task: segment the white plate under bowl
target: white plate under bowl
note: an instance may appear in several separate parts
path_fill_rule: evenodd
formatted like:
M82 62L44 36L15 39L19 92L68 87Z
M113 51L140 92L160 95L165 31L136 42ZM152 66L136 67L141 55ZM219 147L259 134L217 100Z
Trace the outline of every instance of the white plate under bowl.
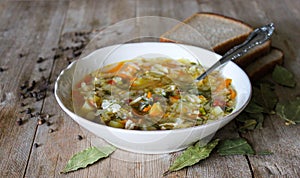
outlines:
M74 113L71 92L73 82L77 83L79 79L81 79L89 73L95 70L104 63L107 64L142 56L147 57L169 57L175 59L184 58L193 61L198 61L204 66L209 67L222 56L204 49L192 46L170 43L148 42L144 43L134 43L111 46L99 49L93 52L89 55L79 60L72 63L64 70L60 74L55 84L55 96L58 103L63 110L75 121L82 127L115 146L121 149L137 153L156 154L168 153L181 150L199 140L203 140L207 142L215 132L221 128L237 116L246 106L250 100L251 92L251 84L248 77L242 69L232 62L228 62L225 66L220 69L223 76L232 79L232 86L237 90L236 106L232 113L222 119L199 126L189 128L173 130L145 131L120 129L99 124L85 119Z

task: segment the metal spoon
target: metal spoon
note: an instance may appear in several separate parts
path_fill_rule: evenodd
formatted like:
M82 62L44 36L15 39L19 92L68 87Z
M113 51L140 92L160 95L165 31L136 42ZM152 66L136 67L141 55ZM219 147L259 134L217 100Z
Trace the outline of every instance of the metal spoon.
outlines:
M234 60L242 56L248 52L248 51L254 47L262 44L268 40L271 36L275 28L273 23L269 24L256 29L252 32L250 34L245 41L241 44L234 47L224 54L221 59L214 64L198 77L197 78L196 80L201 80L204 78L214 70L218 67L226 63L231 60Z

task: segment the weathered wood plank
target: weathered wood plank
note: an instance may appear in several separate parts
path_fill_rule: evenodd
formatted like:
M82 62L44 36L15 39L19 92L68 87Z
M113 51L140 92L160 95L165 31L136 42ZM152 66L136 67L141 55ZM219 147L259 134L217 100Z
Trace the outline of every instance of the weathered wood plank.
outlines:
M300 53L297 47L300 42L299 25L299 11L300 3L293 0L281 1L229 1L196 1L192 0L184 1L145 1L135 0L118 2L109 0L100 2L95 0L83 1L78 0L74 1L34 1L30 2L20 1L0 1L0 66L9 67L6 71L0 73L0 177L11 177L15 176L24 177L66 177L59 174L67 161L73 154L92 145L102 145L107 143L82 129L74 122L59 108L52 94L48 92L49 97L44 100L36 102L26 106L34 109L34 112L40 111L54 115L49 118L50 126L45 124L37 126L37 119L30 119L20 126L16 126L16 118L24 116L19 114L21 101L32 102L32 99L21 100L18 95L20 85L25 81L39 80L41 76L50 77L52 84L61 70L67 66L68 61L60 58L53 63L52 58L55 52L50 49L57 46L60 36L60 44L65 42L66 35L71 34L76 31L89 31L93 29L99 29L123 20L137 16L162 16L182 20L198 11L214 12L240 19L254 26L259 26L265 23L274 22L276 26L276 32L272 39L272 44L285 52L285 66L294 72L296 79L299 84ZM220 157L214 152L211 157L189 168L168 175L167 177L258 177L280 176L295 177L299 176L299 135L299 125L293 126L287 126L276 116L271 116L266 119L263 129L241 135L252 144L255 150L259 151L267 149L273 151L274 155L262 156L232 156ZM113 155L87 168L65 175L69 177L162 177L163 173L180 153L157 155L145 155L130 153L118 149ZM297 85L296 89L277 87L276 91L281 100L289 100L299 95L300 86ZM234 127L234 121L216 133L216 138L231 138L239 136ZM50 58L37 65L36 61L39 56ZM76 135L82 135L84 139L79 141ZM33 143L39 143L40 147L34 148ZM39 72L39 68L47 68L43 72ZM54 132L48 133L51 128ZM22 53L24 57L18 57ZM250 166L253 171L251 174ZM246 159L249 160L249 166Z
M100 2L95 0L81 1L71 2L67 12L67 18L65 23L64 28L62 33L68 32L79 31L89 31L102 28L120 21L126 19L135 17L135 1L132 0L128 1L109 1L105 0ZM127 15L130 14L130 16Z
M292 70L296 75L296 79L299 83L298 71L299 65L299 54L296 49L295 45L299 43L299 31L292 29L299 29L299 22L299 13L296 9L300 5L291 1L286 1L285 3L281 3L278 1L271 3L268 1L250 1L242 3L238 1L225 1L218 6L215 4L210 7L208 1L202 5L203 9L209 9L213 11L242 20L255 27L267 23L274 22L276 27L276 31L273 37L272 44L277 47L281 48L285 53L285 66ZM252 132L247 134L242 135L247 138L257 151L266 150L273 150L275 154L268 156L249 156L250 163L255 177L283 176L291 176L296 175L299 170L295 165L299 164L299 144L296 140L300 133L295 131L299 129L299 126L285 126L283 121L278 119L276 116L271 116L266 119L265 128L259 131ZM294 89L290 89L279 87L277 89L280 100L291 99L299 94L299 85ZM219 7L219 9L214 9L214 7ZM295 35L294 39L291 35ZM217 3L216 1L210 3ZM256 14L255 16L251 14Z
M48 120L53 124L49 127L55 131L49 134L46 126L39 127L36 137L36 141L44 144L32 153L32 158L29 163L28 176L44 176L48 175L58 177L64 176L59 174L71 156L77 152L82 150L101 141L93 135L82 129L63 112L56 103L55 99L52 95L45 100L43 112L52 114L56 114ZM66 21L61 35L60 44L64 44L68 35L78 31L88 31L94 28L102 28L116 21L128 18L134 17L135 13L135 8L130 1L129 3L125 2L118 3L110 1L99 3L95 3L98 1L71 1L68 9L66 12ZM68 174L68 176L75 177L116 177L125 173L126 171L130 177L130 175L134 176L134 171L129 172L125 169L135 164L134 162L127 162L128 155L124 154L118 154L122 157L115 157L113 156L87 168L73 173ZM68 63L62 58L60 58L54 63L53 72L51 76L51 81L54 81L62 69L66 67ZM116 13L109 13L125 7L126 11L119 11ZM77 135L82 135L84 139L80 141L76 139ZM98 11L100 7L104 11ZM80 17L83 13L85 17ZM47 155L48 159L44 159ZM126 161L118 161L122 159Z
M275 115L271 115L265 121L263 130L256 131L245 135L249 140L257 151L264 150L271 150L274 154L267 156L250 156L249 158L255 177L285 176L290 177L295 177L299 176L300 169L299 166L300 144L298 139L300 135L299 129L300 125L290 126L285 126L284 121ZM256 1L259 11L264 12L264 16L262 16L260 21L264 21L266 19L275 23L276 28L276 32L273 37L272 40L273 45L282 49L285 55L284 66L293 72L298 85L293 89L282 87L276 87L276 91L280 101L291 100L299 95L300 85L299 87L300 79L299 74L300 60L299 51L297 47L300 41L300 32L294 29L299 29L299 11L295 10L299 8L299 4L291 1L269 3L266 1Z
M19 95L20 90L19 88L26 80L30 81L37 80L43 75L48 76L52 67L46 69L43 73L38 72L38 68L43 66L36 63L39 55L44 55L40 50L44 48L53 45L54 36L50 37L48 34L56 31L60 26L53 25L49 17L57 13L58 4L54 2L38 2L30 3L22 1L6 1L4 4L4 10L0 17L1 37L0 50L1 48L1 65L7 66L8 70L0 74L1 82L0 94L1 98L0 113L1 122L0 127L1 131L0 142L1 147L0 154L0 177L23 177L32 148L37 125L37 120L34 118L31 119L25 118L23 123L20 127L16 123L17 118L22 117L26 114L19 114L19 112L29 107L35 112L39 111L42 106L42 101L36 102L31 99L21 99ZM21 108L20 103L25 102L28 106ZM44 65L51 66L51 62L46 60ZM19 54L25 55L21 58Z

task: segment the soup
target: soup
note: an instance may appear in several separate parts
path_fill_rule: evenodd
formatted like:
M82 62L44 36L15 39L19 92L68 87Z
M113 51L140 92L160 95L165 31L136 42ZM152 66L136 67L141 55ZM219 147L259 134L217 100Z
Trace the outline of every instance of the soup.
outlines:
M223 77L219 71L215 71L201 81L195 81L196 78L206 70L200 65L185 59L176 60L164 58L156 58L150 59L138 58L108 65L101 68L85 76L80 82L76 84L72 91L73 97L74 108L77 114L92 121L113 127L134 130L165 130L185 128L201 125L222 118L232 112L235 106L236 91L231 84L231 79Z

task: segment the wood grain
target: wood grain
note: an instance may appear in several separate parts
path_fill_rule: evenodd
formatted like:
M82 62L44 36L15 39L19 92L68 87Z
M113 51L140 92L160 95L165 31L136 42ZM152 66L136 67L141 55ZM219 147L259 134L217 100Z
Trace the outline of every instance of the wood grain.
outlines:
M23 125L19 126L16 123L16 119L25 115L18 113L28 107L32 108L34 112L42 110L42 101L33 103L28 99L24 100L20 99L19 92L19 86L27 80L29 81L38 80L43 74L37 71L40 66L36 61L40 55L45 55L40 51L47 46L47 48L51 46L55 38L47 35L56 31L56 27L51 26L52 20L51 16L56 12L57 3L53 2L40 2L32 3L7 1L1 17L1 42L0 46L1 52L1 65L7 66L8 70L1 74L1 96L4 104L1 107L1 111L0 115L1 121L1 152L0 156L1 164L1 168L0 177L23 177L27 166L30 154L34 148L33 145L37 124L36 118L29 119L25 116ZM29 103L24 109L19 106L21 102ZM47 68L44 72L45 76L49 75L51 68ZM45 61L45 64L52 66L50 61ZM19 57L19 54L23 54L23 57Z
M161 177L180 152L158 155L147 155L131 153L119 149L108 158L100 161L93 165L66 175L59 173L72 155L92 145L106 145L106 142L83 129L61 110L56 102L51 89L47 93L47 97L43 100L36 102L31 98L21 99L19 95L20 91L19 87L26 81L40 80L42 76L50 79L51 83L49 87L53 88L54 82L61 71L67 66L69 61L64 57L53 60L54 55L60 52L51 49L65 45L76 32L88 32L96 29L100 31L123 20L143 16L161 16L182 21L194 13L202 11L218 13L242 20L255 27L271 22L275 23L276 31L272 39L272 45L283 50L285 54L284 65L294 73L298 85L293 89L276 86L276 92L281 101L290 100L300 95L300 75L299 71L300 63L300 54L298 47L300 40L299 24L300 18L300 4L297 0L251 1L187 0L183 1L175 0L161 0L155 1L141 0L115 1L105 0L101 1L93 0L84 1L78 0L54 0L50 1L0 1L0 66L8 69L0 73L0 177ZM275 114L266 118L263 129L240 135L236 130L234 121L216 133L215 138L231 138L242 137L246 138L256 151L270 150L275 154L264 156L229 156L221 157L215 152L207 159L191 167L170 174L165 177L299 177L300 152L299 131L299 125L287 126ZM45 124L37 125L37 118L28 119L25 113L18 113L29 107L35 112L50 113L49 126ZM127 31L135 29L140 34L146 33L151 35L161 33L161 29L156 29L145 23L141 26L127 27L116 32L108 31L122 35ZM15 121L25 116L23 125L18 126ZM37 63L38 56L47 59L41 63ZM24 107L20 106L21 101L29 105ZM83 140L77 140L78 135L83 136ZM36 149L34 143L40 144ZM45 69L40 73L39 68ZM49 133L50 128L53 132Z

